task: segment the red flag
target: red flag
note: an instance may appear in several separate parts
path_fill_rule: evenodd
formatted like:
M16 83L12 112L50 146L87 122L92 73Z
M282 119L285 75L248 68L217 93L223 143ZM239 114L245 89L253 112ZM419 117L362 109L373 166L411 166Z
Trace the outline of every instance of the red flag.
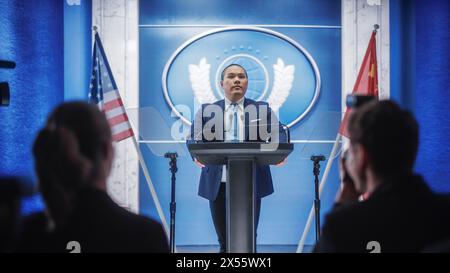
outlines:
M374 96L378 98L378 81L377 68L376 45L376 38L375 40L376 31L373 31L361 66L358 75L352 94L355 95L361 95ZM351 109L347 109L345 113L339 129L339 133L344 136L348 137L347 127L348 119L351 113Z

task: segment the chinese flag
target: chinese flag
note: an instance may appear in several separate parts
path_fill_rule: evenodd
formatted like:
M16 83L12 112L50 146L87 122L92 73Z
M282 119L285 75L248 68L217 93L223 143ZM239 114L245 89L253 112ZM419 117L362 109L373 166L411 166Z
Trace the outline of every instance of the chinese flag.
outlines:
M373 96L378 97L378 83L377 68L376 45L376 38L375 40L376 31L373 31L360 70L352 92L353 95L362 95ZM344 136L348 137L347 126L349 115L350 117L351 109L347 109L339 129L339 133Z

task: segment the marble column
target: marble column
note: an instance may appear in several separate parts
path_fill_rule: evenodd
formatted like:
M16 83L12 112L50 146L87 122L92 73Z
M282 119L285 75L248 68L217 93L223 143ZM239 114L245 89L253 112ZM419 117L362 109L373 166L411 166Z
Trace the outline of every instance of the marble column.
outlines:
M345 99L347 94L351 93L372 33L375 24L380 25L376 38L377 48L379 93L380 98L389 98L390 77L389 70L390 66L389 29L389 0L342 0L342 19L342 109L345 109Z
M139 132L137 113L139 103L138 72L138 0L92 0L92 24L98 28L98 32L105 50L113 74L126 109L135 132ZM108 180L107 188L110 196L120 205L134 212L138 212L138 188L139 170L138 157L131 137L118 143L114 143L115 153L115 157L111 174Z

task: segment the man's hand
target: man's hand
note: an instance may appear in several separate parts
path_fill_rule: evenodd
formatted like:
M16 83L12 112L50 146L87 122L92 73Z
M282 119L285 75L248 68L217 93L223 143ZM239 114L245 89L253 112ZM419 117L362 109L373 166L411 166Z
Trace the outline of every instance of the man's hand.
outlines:
M287 162L287 156L284 160L274 166L279 167L284 166Z
M358 201L358 199L360 195L360 193L358 193L356 189L353 181L348 173L346 169L345 163L346 159L344 155L340 160L339 168L340 172L341 186L336 198L336 203L341 203L339 204Z
M195 158L194 159L194 163L201 168L204 168L206 166L200 162Z

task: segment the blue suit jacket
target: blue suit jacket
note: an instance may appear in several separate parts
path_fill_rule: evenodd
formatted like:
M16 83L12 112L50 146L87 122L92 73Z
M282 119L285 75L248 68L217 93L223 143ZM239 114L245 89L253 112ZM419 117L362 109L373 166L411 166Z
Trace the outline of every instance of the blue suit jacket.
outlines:
M200 180L198 193L200 196L212 201L216 199L219 191L223 169L223 165L206 165L202 170ZM270 167L266 165L257 165L256 174L256 196L258 199L269 195L274 192L270 168ZM261 119L261 121L269 123L275 116L266 102L259 102L246 98L244 100L244 108L250 105L255 105L257 110L257 119ZM201 119L203 125L215 116L205 117L202 115L203 111L209 104L203 104L196 116L197 121ZM276 124L278 124L279 136L280 142L286 141L287 137L282 125L276 119ZM266 105L268 109L267 113L268 117L266 118L260 118L259 107L261 105ZM245 121L245 141L249 141L249 119L247 114ZM195 141L194 132L194 121L191 127L191 135L187 143L193 142ZM225 100L220 100L212 104L219 106L224 112L225 104ZM257 141L262 142L266 140L261 139L258 132ZM213 132L218 129L224 132L223 128L211 128ZM218 142L223 141L224 137L222 132L222 139L211 141ZM271 129L269 124L268 131L272 130ZM257 126L259 126L259 121L257 121ZM256 140L252 140L253 143ZM205 141L203 137L201 138Z

